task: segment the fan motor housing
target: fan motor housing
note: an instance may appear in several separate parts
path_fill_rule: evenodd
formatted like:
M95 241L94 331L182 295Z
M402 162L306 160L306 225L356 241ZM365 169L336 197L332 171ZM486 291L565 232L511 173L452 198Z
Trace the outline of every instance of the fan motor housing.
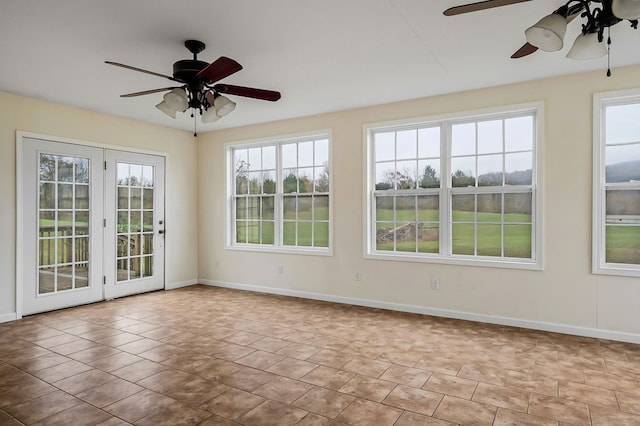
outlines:
M188 83L192 81L197 80L197 74L203 69L209 65L207 62L196 60L187 59L185 60L179 60L173 64L173 77L178 80L183 82Z

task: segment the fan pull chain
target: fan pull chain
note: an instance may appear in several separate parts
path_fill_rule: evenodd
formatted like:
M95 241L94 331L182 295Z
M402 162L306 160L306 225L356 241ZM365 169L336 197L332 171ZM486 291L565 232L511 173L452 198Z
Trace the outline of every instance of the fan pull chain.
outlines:
M192 111L192 115L191 115L194 119L194 132L193 136L196 137L197 135L197 120L196 116Z
M611 75L610 63L611 43L610 31L610 27L607 27L608 31L607 48L607 60L608 64L607 73L607 77L610 77Z

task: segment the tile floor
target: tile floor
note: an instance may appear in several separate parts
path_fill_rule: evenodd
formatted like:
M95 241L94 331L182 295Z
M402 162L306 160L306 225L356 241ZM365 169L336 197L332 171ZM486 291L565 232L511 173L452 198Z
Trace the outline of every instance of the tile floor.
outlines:
M234 425L473 425L640 425L640 345L630 344L283 297L193 285L184 289L153 293L28 317L19 321L0 324L0 426L20 424L55 425Z

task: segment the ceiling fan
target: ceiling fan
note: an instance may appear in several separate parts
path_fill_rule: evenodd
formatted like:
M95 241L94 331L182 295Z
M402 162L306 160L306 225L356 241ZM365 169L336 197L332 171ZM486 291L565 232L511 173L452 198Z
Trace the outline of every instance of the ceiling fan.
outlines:
M637 29L640 12L640 0L570 0L524 32L528 41L510 57L515 59L530 55L539 49L546 51L557 51L563 47L563 40L567 25L579 16L588 20L582 26L581 34L577 38L567 56L573 59L595 59L608 54L611 40L608 34L606 46L603 42L605 29L609 30L611 26L628 19L632 28ZM519 3L532 0L485 0L452 7L444 11L444 16L451 16ZM606 75L610 75L609 69Z
M174 86L124 94L120 97L133 97L167 91L160 103L156 105L158 109L172 118L176 118L176 112L183 112L191 108L193 117L199 112L204 123L213 122L226 115L235 108L235 103L222 94L227 94L275 102L281 98L281 94L276 91L240 86L217 82L241 70L242 66L233 59L223 56L210 63L198 60L197 55L205 49L205 43L195 40L188 40L183 44L193 55L193 59L187 59L179 60L173 64L173 72L171 76L111 61L104 61L108 64L168 79L179 84Z

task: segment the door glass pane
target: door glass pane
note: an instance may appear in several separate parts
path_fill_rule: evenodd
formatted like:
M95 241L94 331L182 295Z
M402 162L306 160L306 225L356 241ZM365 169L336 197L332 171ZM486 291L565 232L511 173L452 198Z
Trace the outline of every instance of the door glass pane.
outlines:
M120 283L140 278L153 276L153 257L154 253L153 236L155 219L154 206L154 175L155 171L153 166L118 162L117 167L117 241L116 282Z
M39 154L39 186L40 190L38 210L38 295L47 294L89 287L88 277L89 273L88 269L90 253L89 240L90 174L89 175L90 162L88 158L63 156L52 154Z

